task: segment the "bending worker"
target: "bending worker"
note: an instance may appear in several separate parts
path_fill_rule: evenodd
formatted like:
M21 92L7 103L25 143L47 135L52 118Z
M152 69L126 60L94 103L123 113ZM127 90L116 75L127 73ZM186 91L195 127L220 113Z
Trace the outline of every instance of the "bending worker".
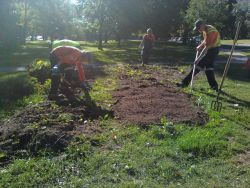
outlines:
M197 20L195 23L194 31L197 31L203 34L204 39L200 45L196 48L196 50L201 52L204 48L205 55L206 54L198 63L195 70L194 75L198 74L201 70L204 70L207 77L208 82L211 88L212 89L218 91L218 84L215 79L214 70L214 62L219 52L219 47L221 46L220 35L218 31L215 27L211 25L207 25L204 20ZM188 86L192 78L192 74L193 70L191 70L189 74L183 79L181 83L177 83L177 86L183 88Z
M53 42L52 46L52 50L50 54L50 60L52 69L51 70L51 87L48 98L51 100L55 100L58 99L59 95L59 89L61 82L61 76L63 72L67 69L71 67L76 68L76 69L78 73L78 79L80 87L84 89L84 91L88 91L88 86L85 80L85 75L82 63L91 61L91 57L90 53L83 51L80 50L80 43L70 40L60 40L58 41Z

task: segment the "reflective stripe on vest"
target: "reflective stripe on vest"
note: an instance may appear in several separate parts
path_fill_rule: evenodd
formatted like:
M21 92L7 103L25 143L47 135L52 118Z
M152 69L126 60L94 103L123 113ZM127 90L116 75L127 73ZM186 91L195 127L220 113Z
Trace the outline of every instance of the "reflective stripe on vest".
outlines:
M214 71L214 68L203 68L199 66L197 66L196 69L198 69L200 71Z
M218 34L218 35L217 39L215 43L212 47L217 47L221 46L220 34L219 34L218 30L214 27L210 25L207 25L207 33L213 32L217 32Z

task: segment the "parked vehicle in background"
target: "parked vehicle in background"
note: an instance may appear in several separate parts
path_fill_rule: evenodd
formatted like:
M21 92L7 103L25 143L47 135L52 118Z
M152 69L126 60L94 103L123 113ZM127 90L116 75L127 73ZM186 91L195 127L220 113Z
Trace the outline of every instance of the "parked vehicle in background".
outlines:
M42 36L38 36L37 35L36 40L41 41L43 40L43 37Z
M189 45L194 46L198 46L200 44L201 40L201 36L200 35L196 36L187 38L189 39L187 40Z

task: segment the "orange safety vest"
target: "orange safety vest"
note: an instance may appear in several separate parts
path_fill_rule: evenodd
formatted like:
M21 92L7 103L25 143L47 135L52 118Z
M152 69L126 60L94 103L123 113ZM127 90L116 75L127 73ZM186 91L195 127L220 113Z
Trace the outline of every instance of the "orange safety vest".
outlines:
M85 74L81 63L82 57L82 51L77 48L69 46L60 46L53 49L51 53L55 54L58 60L58 64L71 64L76 65L78 71L79 77L79 78L81 82L85 80Z
M206 47L213 48L221 46L221 44L220 35L218 31L214 26L210 25L206 25L206 29L207 30L203 31L203 36L205 44Z

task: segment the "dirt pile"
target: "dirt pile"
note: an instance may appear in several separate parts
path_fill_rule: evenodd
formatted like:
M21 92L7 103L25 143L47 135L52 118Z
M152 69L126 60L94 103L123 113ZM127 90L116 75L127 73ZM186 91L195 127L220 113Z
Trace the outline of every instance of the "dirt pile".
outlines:
M64 149L69 143L73 136L80 135L87 137L91 137L91 135L97 132L101 131L100 127L93 122L95 121L89 122L89 119L95 120L100 116L104 116L110 112L102 109L96 106L89 107L83 106L74 107L68 106L58 106L52 102L48 101L32 106L28 106L22 111L16 114L7 121L2 125L0 127L0 146L1 150L8 154L14 154L18 150L22 150L31 152L35 153L41 149L51 149L55 151L60 151Z
M190 98L172 83L167 80L179 79L178 71L169 69L163 70L154 70L148 67L143 67L133 66L131 71L135 71L133 76L129 75L126 73L120 77L120 87L117 91L113 92L113 96L116 100L116 103L113 107L114 115L120 120L142 125L156 124L160 122L162 117L166 116L168 120L173 122L193 124L205 124L208 120L207 114L200 108L194 105Z

